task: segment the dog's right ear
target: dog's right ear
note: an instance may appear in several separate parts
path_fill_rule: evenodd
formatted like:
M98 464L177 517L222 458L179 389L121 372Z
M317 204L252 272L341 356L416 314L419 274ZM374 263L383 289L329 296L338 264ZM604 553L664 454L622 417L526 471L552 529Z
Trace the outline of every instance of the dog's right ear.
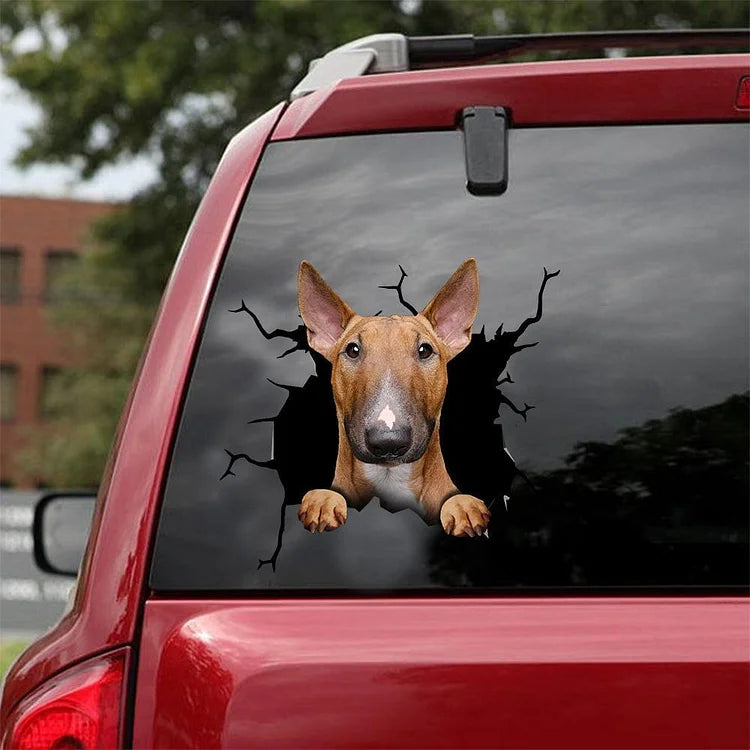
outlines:
M355 313L333 290L324 280L315 268L308 261L303 260L300 265L298 276L298 304L300 313L307 330L307 336L310 347L331 361L333 348L351 319Z
M479 301L479 280L476 259L470 258L464 261L421 313L432 325L437 335L448 348L454 357L470 343L474 321L477 313Z

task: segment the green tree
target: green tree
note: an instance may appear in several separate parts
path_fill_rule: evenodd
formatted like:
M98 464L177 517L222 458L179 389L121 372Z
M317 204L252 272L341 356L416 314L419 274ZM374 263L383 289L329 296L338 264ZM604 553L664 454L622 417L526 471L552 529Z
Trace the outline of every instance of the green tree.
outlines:
M713 585L720 580L740 583L747 578L748 531L749 453L750 394L746 391L706 407L672 409L660 418L623 428L611 442L591 441L578 443L565 458L563 467L547 471L528 471L515 479L511 491L510 514L490 532L488 545L470 552L459 540L440 533L435 539L431 554L431 577L443 585L523 586Z
M410 34L551 32L560 30L740 26L748 24L748 5L742 0L570 0L566 3L535 0L364 0L187 0L180 2L109 0L5 0L0 21L4 70L40 105L44 117L17 158L18 164L57 163L74 164L83 180L91 177L103 166L138 155L150 156L159 167L159 178L113 215L97 224L91 239L97 250L86 257L83 271L71 283L70 294L54 313L57 323L74 332L88 358L86 367L65 377L57 394L60 417L38 436L28 464L36 475L55 485L96 485L108 450L109 442L152 315L190 219L228 140L245 124L286 96L311 59L346 41L374 32L398 31ZM21 32L39 41L33 50L13 44Z

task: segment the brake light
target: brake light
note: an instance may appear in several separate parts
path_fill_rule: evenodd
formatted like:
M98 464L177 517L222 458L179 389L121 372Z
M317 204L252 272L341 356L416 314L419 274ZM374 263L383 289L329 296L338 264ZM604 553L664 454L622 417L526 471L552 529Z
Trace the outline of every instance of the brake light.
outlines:
M4 738L3 747L15 750L109 750L120 746L126 651L122 650L82 664L53 678L39 690L24 699L12 713Z
M746 76L740 79L740 81L736 101L736 108L746 109L750 108L750 76Z

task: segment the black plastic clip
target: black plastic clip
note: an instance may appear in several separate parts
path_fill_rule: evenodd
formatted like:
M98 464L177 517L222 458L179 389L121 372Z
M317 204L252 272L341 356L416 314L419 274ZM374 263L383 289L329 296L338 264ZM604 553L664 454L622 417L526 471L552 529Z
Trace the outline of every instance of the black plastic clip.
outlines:
M480 196L501 195L506 191L508 184L508 135L509 113L504 107L481 106L463 108L461 119L464 132L465 156L467 183L467 190L473 195Z

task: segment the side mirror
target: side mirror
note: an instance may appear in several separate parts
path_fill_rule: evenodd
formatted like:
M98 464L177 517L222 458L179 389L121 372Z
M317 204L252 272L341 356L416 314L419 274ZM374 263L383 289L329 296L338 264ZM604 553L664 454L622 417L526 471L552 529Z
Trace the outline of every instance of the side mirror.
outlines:
M35 509L33 525L34 558L37 565L42 571L61 575L76 576L86 547L96 498L94 494L82 493L52 494L44 496L38 501Z

